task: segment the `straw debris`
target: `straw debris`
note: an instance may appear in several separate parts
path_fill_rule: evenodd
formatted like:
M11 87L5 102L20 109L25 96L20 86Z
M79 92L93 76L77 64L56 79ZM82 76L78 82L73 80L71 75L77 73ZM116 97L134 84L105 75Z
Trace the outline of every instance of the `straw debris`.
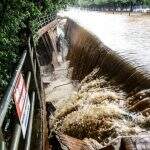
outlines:
M59 105L54 117L51 122L52 122L54 130L56 130L65 134L81 139L87 138L89 139L93 139L99 142L100 146L104 146L108 144L112 140L119 136L126 136L130 135L139 134L142 132L147 132L148 127L149 119L148 117L144 117L141 113L131 113L127 108L127 93L118 88L117 84L113 85L114 81L108 81L106 77L102 76L100 78L96 78L92 79L92 76L95 74L96 70L95 70L83 79L79 85L78 91L73 94L72 97L63 103L63 102Z

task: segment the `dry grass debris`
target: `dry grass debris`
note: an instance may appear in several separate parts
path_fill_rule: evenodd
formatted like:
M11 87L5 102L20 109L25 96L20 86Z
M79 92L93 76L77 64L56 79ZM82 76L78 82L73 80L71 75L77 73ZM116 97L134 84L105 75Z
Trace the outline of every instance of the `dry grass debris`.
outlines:
M106 77L101 76L100 78L92 79L95 69L91 74L84 78L79 85L78 91L73 94L72 97L63 103L63 102L59 105L54 117L51 121L54 129L68 135L81 139L87 138L91 138L99 142L103 146L107 144L112 140L119 136L125 136L139 134L142 132L147 132L148 127L149 119L148 117L144 117L141 113L133 113L129 112L126 106L126 100L127 94L120 89L119 90L117 85L113 85L113 81L107 81Z

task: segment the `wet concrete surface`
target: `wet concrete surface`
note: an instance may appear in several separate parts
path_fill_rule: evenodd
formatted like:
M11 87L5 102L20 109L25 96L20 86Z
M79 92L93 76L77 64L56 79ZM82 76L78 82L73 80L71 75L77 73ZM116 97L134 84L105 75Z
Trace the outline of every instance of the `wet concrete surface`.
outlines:
M71 80L67 77L68 66L68 62L65 61L60 64L60 66L56 67L54 73L53 71L52 77L50 81L50 83L46 89L45 88L46 97L46 101L49 101L53 103L56 108L57 108L58 103L60 103L62 101L69 100L67 99L71 96L72 92L76 89L75 88L72 84Z

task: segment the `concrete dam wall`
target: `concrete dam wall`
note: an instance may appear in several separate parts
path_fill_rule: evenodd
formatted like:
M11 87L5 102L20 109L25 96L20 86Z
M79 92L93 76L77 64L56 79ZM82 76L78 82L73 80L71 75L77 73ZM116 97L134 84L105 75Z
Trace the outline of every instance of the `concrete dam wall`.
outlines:
M60 144L71 149L87 149L91 150L98 149L114 149L114 141L116 141L119 149L126 149L123 147L137 147L137 143L129 145L127 141L134 138L138 140L143 136L149 138L150 120L149 118L150 110L150 89L147 89L150 83L144 72L133 66L123 58L121 57L115 52L102 43L97 37L86 30L69 18L66 24L65 23L66 38L68 46L67 51L68 52L67 57L68 61L64 58L59 67L55 67L54 72L55 78L50 83L45 90L47 97L47 101L52 102L56 109L53 116L50 118L49 125L54 133L51 138L59 139ZM62 47L62 51L66 49Z
M117 82L122 84L130 91L136 88L140 88L141 89L150 87L150 79L144 72L144 71L139 68L132 65L131 62L127 61L124 57L119 56L116 52L112 50L105 45L93 34L89 32L85 29L72 20L68 19L66 27L66 36L68 40L69 44L69 49L68 58L70 61L70 66L73 67L72 78L74 80L78 80L80 81L96 67L100 67L100 71L99 73L107 76L111 79L112 78L116 80Z

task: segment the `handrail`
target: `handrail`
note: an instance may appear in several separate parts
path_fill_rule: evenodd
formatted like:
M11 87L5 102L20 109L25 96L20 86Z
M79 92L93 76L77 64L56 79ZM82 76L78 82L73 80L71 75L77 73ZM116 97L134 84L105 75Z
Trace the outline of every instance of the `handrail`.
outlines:
M35 98L35 92L32 93L32 97L31 100L32 98L31 106L31 110L29 124L29 129L27 133L26 140L27 138L25 145L25 150L30 150L31 137L32 131L33 118L34 114Z
M12 93L14 89L17 79L21 71L23 65L25 61L27 53L27 51L24 51L24 52L19 62L19 64L16 70L12 79L8 88L1 104L0 109L0 128L1 128L4 121L4 119L6 115L8 108L9 105L11 100Z
M16 124L14 134L12 140L13 138L10 148L10 150L17 150L19 146L19 144L21 133L21 128L20 124Z
M38 29L42 28L44 26L55 19L56 17L56 13L54 12L51 14L47 15L43 17L41 17L37 19L38 23L39 24ZM39 21L38 22L38 20L39 20Z
M34 81L38 80L36 78L35 72L36 73L37 66L31 64L34 62L36 64L37 59L36 59L32 56L31 55L30 50L33 49L33 53L35 53L35 51L31 43L30 38L29 39L29 50L27 51L25 50L20 60L17 68L15 72L5 95L0 108L0 121L1 137L0 141L6 142L5 141L2 131L3 130L2 128L5 118L7 112L9 108L9 105L12 99L13 92L18 78L21 72L27 74L26 83L26 88L27 92L31 92L30 87L31 77L31 75L33 79L34 77ZM27 131L25 142L25 150L29 150L30 148L31 137L32 131L33 118L34 114L35 99L35 95L39 95L38 85L35 83L33 84L37 86L34 88L35 92L33 90L32 94L33 92L31 99L30 100L31 107L30 114ZM22 134L21 126L19 122L15 125L15 128L13 134L11 143L9 146L10 149L13 150L17 150L19 147L20 141L22 138L21 134ZM30 69L29 67L26 71L24 68L27 62L28 63L28 65L30 64ZM8 147L6 148L6 143L5 145L5 149L9 149L8 148ZM39 99L35 100L39 103ZM28 59L32 60L30 62L30 63ZM32 54L35 56L37 55ZM27 73L24 72L28 71L27 72ZM32 71L29 71L30 70Z
M28 49L24 51L16 69L12 79L11 80L9 87L8 87L0 106L0 149L5 150L7 149L16 150L21 146L21 148L23 143L23 149L25 150L29 150L30 148L31 138L32 134L33 124L34 115L34 110L39 111L36 109L40 109L43 107L44 103L42 100L42 95L41 97L42 91L42 86L40 72L40 67L39 62L34 44L33 37L29 37L27 43L28 41ZM16 123L15 121L14 131L12 134L11 138L8 143L6 142L5 137L3 131L3 125L4 127L6 120L7 122L7 118L6 118L8 110L12 111L12 109L14 110L15 109L11 102L13 97L13 93L19 76L22 72L25 81L26 91L28 92L30 103L30 111L28 125L25 139L23 139L21 126L18 119L15 117ZM39 18L39 27L42 27L49 22L51 22L56 16L54 13L49 15ZM41 126L39 127L44 128L44 122L42 119L43 111L42 109L41 111L41 121L43 121L40 125ZM40 139L44 141L44 136L42 135ZM12 108L10 109L9 107L11 104ZM40 128L40 132L42 131ZM32 84L29 83L33 82L32 83Z
M21 128L20 124L17 124L15 128L14 137L12 138L13 140L11 144L11 148L10 146L11 150L17 150L19 145L19 141L21 136ZM26 86L27 92L29 89L31 77L31 72L29 71L27 75Z

